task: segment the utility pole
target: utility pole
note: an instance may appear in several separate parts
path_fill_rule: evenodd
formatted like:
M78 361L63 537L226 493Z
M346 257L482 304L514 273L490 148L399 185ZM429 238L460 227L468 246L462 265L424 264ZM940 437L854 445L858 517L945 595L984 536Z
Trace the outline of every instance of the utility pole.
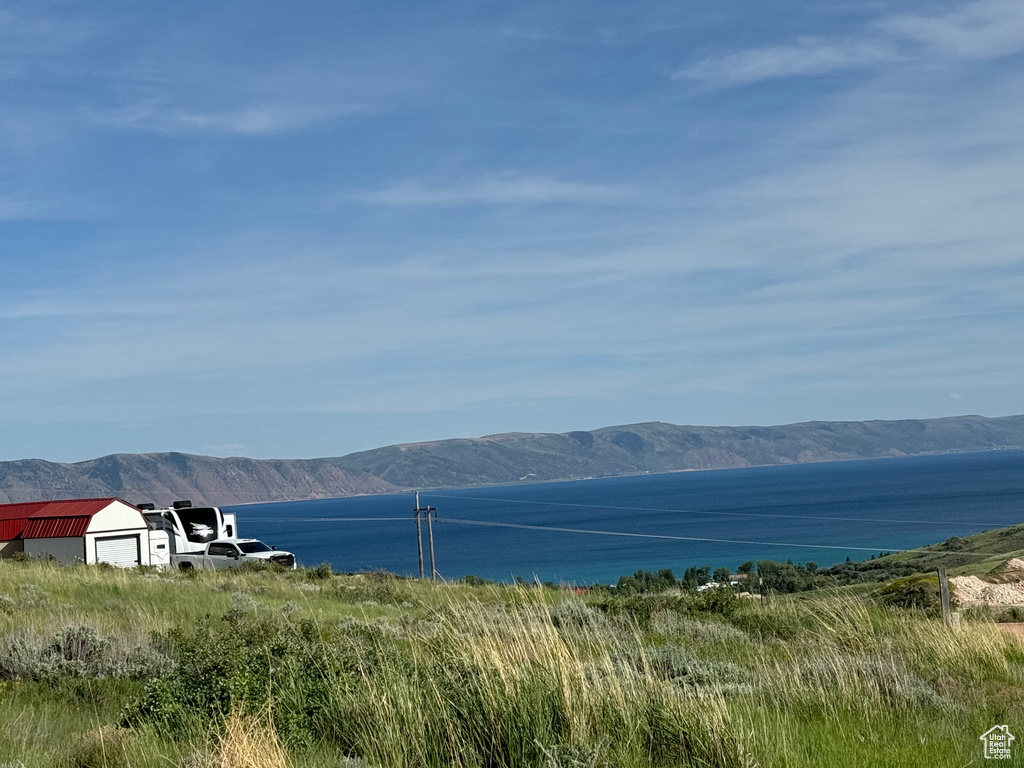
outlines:
M418 490L415 494L415 500L414 517L416 525L419 568L419 577L421 581L425 578L424 569L422 537L421 518L421 514L425 514L427 519L430 544L430 555L431 577L434 581L436 573L434 565L434 553L432 529L431 513L436 514L436 508L428 506L421 508Z
M436 581L437 573L435 566L435 557L432 520L436 518L436 509L428 506L426 515L428 531L431 581Z
M940 602L943 620L948 626L951 622L950 611L950 596L946 569L941 566L938 570L940 598Z

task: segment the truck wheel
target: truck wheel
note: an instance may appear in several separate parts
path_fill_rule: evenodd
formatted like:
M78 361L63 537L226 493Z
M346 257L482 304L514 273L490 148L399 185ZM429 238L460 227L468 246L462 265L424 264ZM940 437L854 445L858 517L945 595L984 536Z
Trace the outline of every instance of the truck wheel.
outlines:
M179 569L182 571L189 571L194 569L192 563L187 562L183 562L179 564Z

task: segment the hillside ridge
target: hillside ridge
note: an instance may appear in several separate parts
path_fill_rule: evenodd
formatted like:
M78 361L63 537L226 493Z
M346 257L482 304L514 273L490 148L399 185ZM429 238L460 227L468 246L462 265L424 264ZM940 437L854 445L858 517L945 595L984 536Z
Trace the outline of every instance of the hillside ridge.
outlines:
M561 433L505 433L477 438L461 438L394 445L351 454L331 460L345 468L367 472L404 488L441 488L517 482L528 476L530 482L703 469L716 469L904 456L957 451L979 451L1021 447L1024 442L1024 416L996 417L960 416L929 419L890 421L807 422L774 426L680 426L657 421Z
M395 492L403 489L468 487L478 485L563 480L650 473L894 457L958 451L980 451L1023 447L1024 443L1024 415L1001 417L964 416L894 421L816 421L774 426L688 426L655 421L557 433L508 432L474 438L458 438L392 445L338 457L295 459L220 458L173 452L111 455L72 464L31 459L0 462L0 503L41 499L118 496L134 502L151 501L161 505L182 497L201 503L224 505L324 498Z

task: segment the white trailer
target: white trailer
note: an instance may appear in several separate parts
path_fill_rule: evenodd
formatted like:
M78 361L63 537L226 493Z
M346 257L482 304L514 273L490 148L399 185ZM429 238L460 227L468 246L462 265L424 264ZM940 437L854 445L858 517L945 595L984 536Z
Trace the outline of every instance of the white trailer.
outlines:
M187 500L180 500L165 508L158 509L152 504L140 504L139 507L151 527L151 537L155 536L151 553L152 562L159 567L177 567L182 570L209 568L227 568L258 560L274 562L290 568L295 568L295 556L289 552L279 551L256 539L238 539L236 516L213 506L195 507Z
M139 507L153 530L164 531L168 534L171 555L203 552L210 541L235 539L237 535L235 514L224 513L217 507L196 507L186 500L180 500L165 508L157 508L152 504L140 504Z

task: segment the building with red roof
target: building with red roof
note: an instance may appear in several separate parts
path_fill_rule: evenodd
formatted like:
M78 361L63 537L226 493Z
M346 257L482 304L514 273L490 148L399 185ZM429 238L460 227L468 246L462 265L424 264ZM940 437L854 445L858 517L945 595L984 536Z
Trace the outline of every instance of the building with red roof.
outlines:
M108 563L126 567L150 564L149 526L138 508L122 500L113 497L98 499L81 499L0 504L0 557L8 557L21 550L32 556L51 556L60 562Z

